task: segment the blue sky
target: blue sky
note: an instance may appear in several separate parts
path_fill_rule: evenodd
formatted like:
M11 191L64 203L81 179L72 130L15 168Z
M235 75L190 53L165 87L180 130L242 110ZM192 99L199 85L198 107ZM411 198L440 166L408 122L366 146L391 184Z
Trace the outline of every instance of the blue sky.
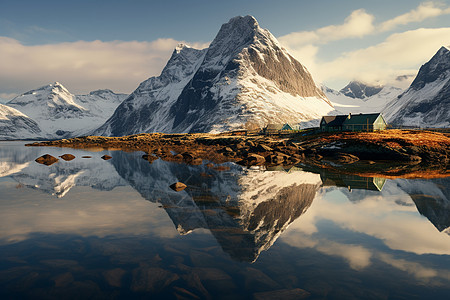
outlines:
M348 80L359 79L364 81L406 85L406 82L394 82L398 75L414 75L420 65L427 61L442 45L450 45L450 1L433 1L429 2L409 0L384 1L333 1L329 0L307 1L199 1L19 1L0 0L0 59L3 65L0 69L0 97L4 99L54 81L62 82L72 93L86 93L94 89L107 88L120 92L129 93L143 80L159 74L177 43L183 42L199 48L206 47L216 34L222 24L237 15L253 15L263 28L270 30L290 52L309 69L315 79L334 88L341 88Z

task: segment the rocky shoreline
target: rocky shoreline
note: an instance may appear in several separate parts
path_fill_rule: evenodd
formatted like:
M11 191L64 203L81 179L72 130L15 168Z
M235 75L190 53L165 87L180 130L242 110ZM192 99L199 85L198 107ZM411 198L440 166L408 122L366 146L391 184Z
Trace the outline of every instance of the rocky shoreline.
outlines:
M323 133L312 135L293 134L287 137L257 135L247 136L233 133L211 134L164 134L158 133L133 135L121 137L112 137L90 136L31 143L26 146L48 146L89 149L94 151L103 149L146 152L142 157L151 163L158 158L163 160L198 165L205 161L218 165L225 162L234 162L248 167L255 166L282 166L287 168L300 164L313 168L324 168L345 173L390 177L400 176L415 177L436 177L449 176L448 168L450 156L450 138L447 134L424 131L400 130L387 130L380 132L355 132Z

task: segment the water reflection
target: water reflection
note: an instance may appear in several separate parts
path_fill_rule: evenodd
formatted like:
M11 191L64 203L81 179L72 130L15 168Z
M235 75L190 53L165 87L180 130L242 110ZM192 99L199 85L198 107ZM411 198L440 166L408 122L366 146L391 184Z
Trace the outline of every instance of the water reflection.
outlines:
M63 297L69 293L85 297L125 298L130 297L142 298L155 293L162 298L196 298L281 296L284 291L300 297L305 289L315 298L333 297L337 298L386 297L405 297L413 289L416 296L445 296L450 280L449 179L388 180L327 173L305 171L305 166L289 168L246 169L230 163L218 168L210 165L190 166L157 160L150 165L139 153L109 152L88 153L81 150L51 148L25 148L9 143L0 147L0 267L0 296L8 296L7 289L20 292L29 288L36 297ZM46 153L56 156L71 152L77 158L71 161L61 161L51 166L38 165L34 158ZM168 186L180 180L189 187L179 193ZM113 159L104 162L100 157L106 153ZM391 274L395 279L386 280ZM93 158L83 159L87 154Z
M320 179L319 175L302 172L264 172L264 170L246 170L240 166L233 164L226 164L227 170L220 171L213 167L204 165L194 166L179 164L158 160L150 164L144 160L132 159L125 153L116 153L112 162L118 173L122 177L147 200L160 203L171 219L180 234L186 234L198 228L209 229L215 237L225 252L238 261L255 261L261 252L269 248L287 227L291 223L304 213L311 204L320 185ZM189 187L180 192L173 191L167 187L177 181L184 183Z
M184 235L201 228L210 230L224 251L234 259L240 261L254 262L262 251L269 249L286 228L308 210L321 187L328 188L324 193L333 194L329 187L346 187L338 190L351 202L356 203L373 198L388 199L391 194L406 194L416 206L418 211L423 215L440 231L445 231L450 225L450 209L448 179L420 180L395 180L386 191L382 191L387 179L333 173L322 170L316 173L306 172L300 167L283 168L277 167L254 169L247 169L231 163L220 169L210 165L193 166L157 160L151 164L141 158L139 153L114 152L112 161L104 161L98 158L105 153L100 153L91 159L81 158L87 153L81 150L50 148L28 148L27 154L21 154L9 147L2 147L1 176L10 176L22 186L40 190L60 198L65 196L75 186L87 186L104 191L129 185L148 201L160 204L170 218L179 234ZM69 162L62 161L51 166L43 166L33 162L34 158L50 150L55 157L70 152L77 158ZM187 184L188 188L180 192L170 190L169 185L179 181ZM397 198L396 205L408 207L411 201L403 202ZM392 192L393 185L398 187Z

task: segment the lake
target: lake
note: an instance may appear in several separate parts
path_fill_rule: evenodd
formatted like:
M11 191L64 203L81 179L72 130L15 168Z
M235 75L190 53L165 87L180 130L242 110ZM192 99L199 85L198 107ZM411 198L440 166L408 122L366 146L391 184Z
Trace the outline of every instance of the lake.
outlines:
M0 299L76 299L81 298L112 299L345 299L447 299L450 292L450 177L431 179L399 179L367 178L323 172L308 172L307 166L247 169L234 164L192 166L157 160L151 163L141 158L143 152L101 151L96 152L64 148L24 147L25 142L0 142ZM68 153L75 155L75 160L58 162L49 166L36 163L35 158L47 153L56 157ZM175 191L168 187L179 180L188 186L182 191ZM112 156L110 160L100 159L105 154Z

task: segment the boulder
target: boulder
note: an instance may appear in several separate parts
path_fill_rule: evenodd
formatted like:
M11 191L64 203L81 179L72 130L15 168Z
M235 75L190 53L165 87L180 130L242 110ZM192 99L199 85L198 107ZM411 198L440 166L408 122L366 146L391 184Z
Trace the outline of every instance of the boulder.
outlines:
M268 163L277 164L283 163L285 159L285 156L274 154L266 157L266 160Z
M35 160L37 163L44 164L44 165L49 166L59 161L60 160L56 158L49 154L46 154L40 157Z
M183 183L181 182L177 182L169 186L171 189L177 192L184 190L187 186Z
M274 150L270 147L263 144L259 144L258 146L254 147L252 147L252 151L253 150L257 152L270 152Z
M266 161L266 160L263 156L255 154L252 153L251 155L250 153L246 159L246 164L250 166L257 165L261 165L265 163Z
M191 166L192 165L201 165L203 162L204 161L200 158L196 158L190 161Z
M76 158L75 157L75 156L71 154L66 154L59 156L59 157L66 161L70 161Z

